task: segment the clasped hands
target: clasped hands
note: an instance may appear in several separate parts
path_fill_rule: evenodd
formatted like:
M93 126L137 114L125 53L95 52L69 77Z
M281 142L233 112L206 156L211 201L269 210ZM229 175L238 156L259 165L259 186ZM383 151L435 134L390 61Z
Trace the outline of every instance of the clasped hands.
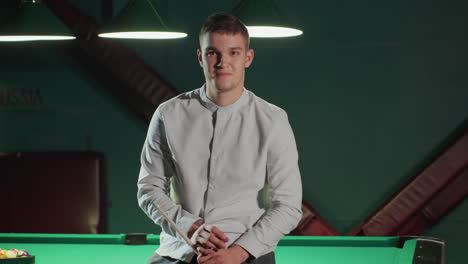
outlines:
M197 257L198 264L239 264L245 261L250 256L242 247L235 245L227 248L225 243L229 240L225 234L218 227L207 224L203 224L199 226L195 224L193 224L189 231L189 236L193 244L196 244L198 251L202 254Z

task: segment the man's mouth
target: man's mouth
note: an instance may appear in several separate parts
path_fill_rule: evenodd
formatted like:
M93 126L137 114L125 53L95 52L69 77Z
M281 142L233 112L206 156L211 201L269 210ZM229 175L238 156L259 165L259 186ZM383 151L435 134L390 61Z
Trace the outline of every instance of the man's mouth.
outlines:
M218 77L224 77L232 75L232 73L224 72L217 72L216 75Z

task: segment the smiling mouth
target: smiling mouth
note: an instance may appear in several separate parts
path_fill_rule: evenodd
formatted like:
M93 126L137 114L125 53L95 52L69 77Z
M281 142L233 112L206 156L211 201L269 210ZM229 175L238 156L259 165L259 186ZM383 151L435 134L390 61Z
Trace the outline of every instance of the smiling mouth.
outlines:
M225 77L230 76L233 74L229 73L216 73L216 76L219 77Z

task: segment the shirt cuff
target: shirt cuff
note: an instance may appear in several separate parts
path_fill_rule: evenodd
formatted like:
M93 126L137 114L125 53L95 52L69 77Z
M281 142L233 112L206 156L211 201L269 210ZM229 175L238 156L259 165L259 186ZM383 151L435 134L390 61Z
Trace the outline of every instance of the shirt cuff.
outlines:
M254 258L257 258L261 256L267 252L263 252L267 249L260 246L265 244L262 241L258 240L254 233L250 232L247 232L242 235L234 244L236 244L240 246L250 253Z
M193 223L197 222L198 221L203 221L202 219L198 217L194 217L190 216L187 215L182 217L177 221L177 225L180 230L186 235L188 236L188 232ZM185 241L183 237L177 232L177 238L181 240Z

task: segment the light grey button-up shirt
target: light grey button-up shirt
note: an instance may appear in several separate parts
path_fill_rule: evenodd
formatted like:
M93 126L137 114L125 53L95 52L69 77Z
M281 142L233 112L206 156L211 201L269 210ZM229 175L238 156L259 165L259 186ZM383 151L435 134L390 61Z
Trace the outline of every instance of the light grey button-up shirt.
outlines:
M193 91L182 94L160 105L156 111L150 124L147 137L143 147L138 185L138 197L139 205L150 218L162 228L158 254L189 262L194 255L193 251L172 228L152 204L155 201L174 221L183 232L187 232L192 223L200 219L221 229L229 239L228 245L238 244L251 253L256 258L273 250L280 239L297 225L301 217L302 190L295 139L285 111L261 99L246 89L235 103L222 107L216 105L207 98L204 87ZM264 186L268 186L271 208L265 208L261 192Z

